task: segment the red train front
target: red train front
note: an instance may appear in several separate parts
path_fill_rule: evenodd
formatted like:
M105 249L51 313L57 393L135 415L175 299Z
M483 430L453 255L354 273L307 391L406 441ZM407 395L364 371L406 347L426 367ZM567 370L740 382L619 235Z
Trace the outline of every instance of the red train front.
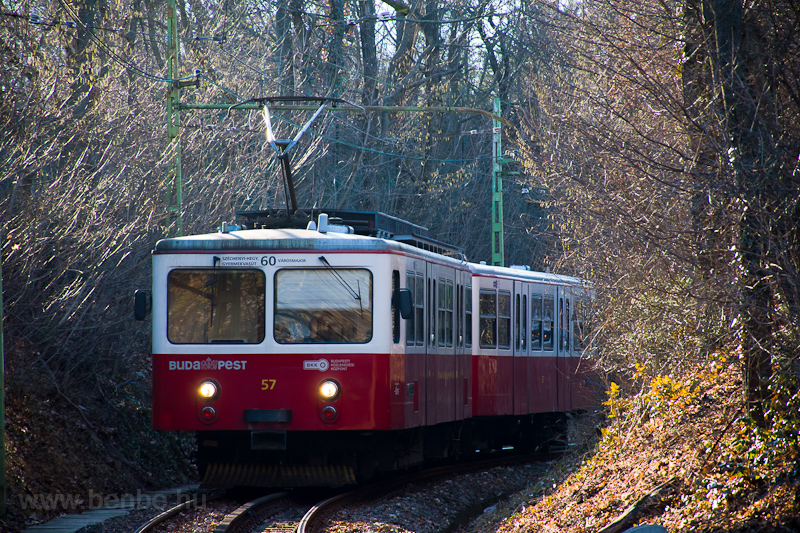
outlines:
M354 219L358 235L347 223L331 224L325 215L307 229L240 229L159 241L153 255L153 428L198 432L198 465L208 484L277 486L340 485L435 458L540 440L542 414L581 408L586 402L577 386L565 393L565 385L586 381L576 367L581 355L567 340L566 351L536 354L525 342L539 317L533 319L531 292L574 291L573 301L589 299L579 280L468 264L459 257L459 251L425 237L423 229L375 212ZM543 327L565 332L582 324L564 308L562 293L561 325L551 320ZM577 378L559 384L559 373ZM558 308L552 305L548 317L555 318ZM525 293L525 311L518 305ZM510 302L518 295L516 311Z

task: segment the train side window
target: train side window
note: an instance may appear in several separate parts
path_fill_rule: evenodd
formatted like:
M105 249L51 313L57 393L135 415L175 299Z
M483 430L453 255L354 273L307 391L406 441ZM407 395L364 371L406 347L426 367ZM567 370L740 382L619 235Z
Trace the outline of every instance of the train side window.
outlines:
M511 348L511 295L509 291L499 291L498 300L498 343L499 347L508 349Z
M426 325L428 332L428 334L425 339L426 344L430 345L430 335L433 335L435 331L431 327L433 322L431 306L432 297L431 290L431 284L432 282L428 277L427 282L426 302L427 308L426 307L427 314Z
M464 309L463 305L464 287L460 284L456 284L456 313L455 317L456 323L456 329L455 333L456 337L456 343L459 347L463 346L463 325Z
M531 300L531 350L540 351L542 350L542 297L539 295L532 295Z
M593 332L593 301L585 301L583 306L582 329L585 349L591 351L595 346Z
M439 279L438 301L437 310L439 316L438 319L438 342L439 346L445 346L446 338L445 332L446 314L446 308L445 283L443 279Z
M472 293L471 286L467 286L465 289L465 344L468 348L472 346L472 299L471 295Z
M439 346L453 346L453 284L450 280L439 279L439 301L438 305L439 315L439 338L438 342Z
M558 302L557 325L556 330L559 334L559 338L557 342L557 350L560 351L564 350L563 339L564 308L563 298L559 298Z
M570 316L570 301L568 297L565 300L563 312L562 311L563 317L563 325L561 333L562 337L561 342L565 350L570 350L570 326L569 322Z
M582 351L586 349L588 345L588 331L586 325L586 320L587 306L585 302L579 300L574 302L573 319L573 347L575 350Z
M454 320L453 321L454 309L454 287L452 282L448 281L446 288L446 295L448 304L447 307L447 325L446 329L447 341L447 346L453 346Z
M480 344L481 348L493 348L497 346L497 295L495 291L482 289L479 294L480 332Z
M399 303L396 305L393 297L391 306L392 310L392 324L393 342L397 344L400 340L400 318ZM393 270L392 277L392 295L397 294L400 283L400 274L398 270Z
M523 294L522 299L522 316L520 322L522 330L521 333L521 347L524 352L526 348L525 344L527 336L527 296Z
M406 345L414 345L416 341L415 334L415 322L416 308L418 304L415 289L415 284L416 278L414 272L407 272L406 282L406 286L411 293L415 310L412 314L412 317L406 320Z
M428 346L435 346L436 324L436 281L429 279L428 282L428 301L429 330Z
M553 332L554 324L554 297L546 296L543 300L543 312L542 331L543 351L554 351L554 346Z
M521 329L520 321L521 319L521 297L518 293L515 296L515 319L514 323L515 345L515 349L519 352L521 341L520 343Z
M424 345L425 334L424 323L424 318L425 288L424 279L421 274L417 274L416 278L414 303L415 311L415 324L414 328L416 337L416 345Z

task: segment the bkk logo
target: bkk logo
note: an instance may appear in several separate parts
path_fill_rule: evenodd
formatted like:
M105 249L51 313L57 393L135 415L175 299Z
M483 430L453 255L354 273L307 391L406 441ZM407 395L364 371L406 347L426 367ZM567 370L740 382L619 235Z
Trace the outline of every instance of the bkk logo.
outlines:
M205 360L183 361L169 361L169 370L221 370L225 369L230 370L245 370L247 361L241 360L212 360L210 357Z
M330 366L328 360L324 359L318 360L310 360L303 361L303 366L304 370L313 370L326 371Z

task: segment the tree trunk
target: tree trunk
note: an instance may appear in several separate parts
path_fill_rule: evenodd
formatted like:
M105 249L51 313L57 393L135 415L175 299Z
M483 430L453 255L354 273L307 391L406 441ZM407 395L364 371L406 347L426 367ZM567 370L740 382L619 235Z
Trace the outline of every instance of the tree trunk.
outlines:
M746 398L750 414L759 425L764 426L765 404L769 395L768 385L772 374L773 323L771 318L773 301L773 280L767 265L773 264L771 256L774 252L771 231L771 208L777 199L769 199L770 190L780 180L776 172L770 128L765 122L763 105L768 99L770 90L764 82L763 58L755 40L758 29L746 20L741 2L734 0L713 0L716 42L714 74L717 78L719 115L724 134L728 167L733 174L741 213L738 233L739 289L739 309Z
M281 96L293 96L295 93L295 78L293 60L293 38L291 30L291 26L292 22L290 17L288 5L288 0L281 0L278 5L276 13L276 32L280 45L279 52L278 65L280 85L279 89Z
M362 91L364 104L369 105L375 105L378 97L377 87L378 69L378 65L377 50L375 36L375 22L373 18L375 14L374 2L367 0L359 0L358 4L360 17L366 19L360 24L359 31L359 35L361 46L363 85Z
M81 24L77 26L72 47L72 53L68 53L68 63L72 72L73 80L71 87L71 94L66 105L72 106L73 119L81 120L93 104L98 99L97 90L93 83L93 62L97 59L92 56L96 52L92 45L91 33L99 20L97 0L83 0L79 6L78 13Z
M326 85L323 90L327 95L335 97L341 97L343 90L341 83L342 74L344 71L343 44L345 31L344 18L344 0L329 0L329 23L330 21L327 49L328 47L328 58L326 72L324 78Z

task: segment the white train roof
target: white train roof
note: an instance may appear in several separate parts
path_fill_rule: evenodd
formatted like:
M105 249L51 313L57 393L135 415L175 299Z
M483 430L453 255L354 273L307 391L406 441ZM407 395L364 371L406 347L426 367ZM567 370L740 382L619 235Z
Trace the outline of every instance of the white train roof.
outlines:
M504 267L482 264L468 263L469 269L474 275L522 279L536 282L577 286L581 287L588 286L588 282L579 278L545 272L526 270L519 268Z
M525 267L504 267L482 264L468 263L461 249L429 238L420 231L425 229L379 213L358 213L382 221L378 214L393 224L393 229L413 232L407 235L395 235L385 231L375 236L354 233L352 226L328 224L327 215L323 215L326 231L318 231L313 221L308 229L286 228L254 229L242 229L238 226L223 225L219 232L164 239L157 242L154 253L206 252L213 253L236 252L313 251L362 251L385 252L390 251L417 256L471 271L473 275L481 276L520 279L535 282L590 288L590 284L585 280L569 276L529 270ZM372 224L373 231L377 224Z
M321 233L315 230L299 229L255 229L251 230L237 230L164 239L156 242L155 253L198 252L220 253L228 251L232 252L287 251L285 252L314 250L321 251L391 251L422 256L429 259L451 263L465 268L466 262L463 258L454 258L440 254L435 250L427 250L397 240L334 232Z

